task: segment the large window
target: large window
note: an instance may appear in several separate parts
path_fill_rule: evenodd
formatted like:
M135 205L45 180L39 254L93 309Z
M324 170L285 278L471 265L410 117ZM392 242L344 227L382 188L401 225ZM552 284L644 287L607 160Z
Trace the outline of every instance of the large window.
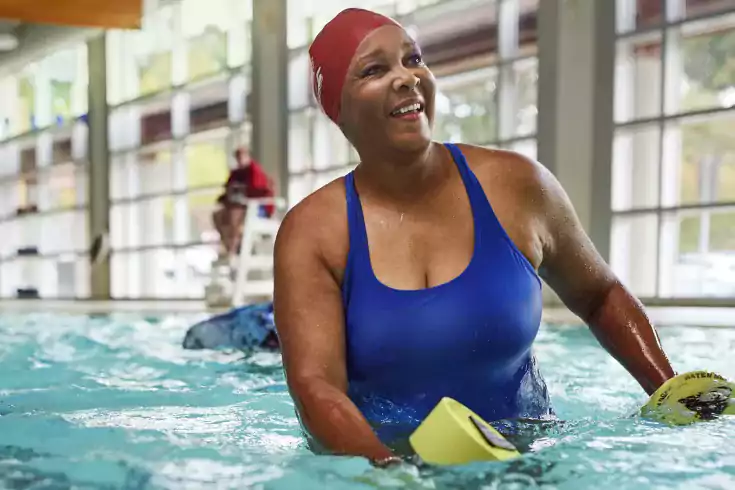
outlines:
M20 73L0 81L2 95L0 101L0 237L0 296L37 295L48 298L88 297L89 293L88 239L86 218L87 198L87 138L86 113L88 80L87 71L86 46L82 44L63 48L30 63Z
M452 55L452 50L460 56L468 44L483 42L469 37L447 40L448 46L437 56L452 58L452 62L436 68L438 89L437 97L435 138L439 140L509 148L536 159L536 133L538 65L536 44L537 30L538 0L495 0L468 5L468 9L477 10L464 13L486 28L476 35L485 38L486 48L463 62Z
M735 0L618 0L617 24L618 32L615 91L616 130L613 160L613 196L612 265L621 278L640 296L668 298L735 297L735 123Z
M163 7L144 21L142 31L113 31L108 34L108 65L110 109L112 294L114 298L203 298L212 263L217 258L219 237L213 227L212 214L233 161L232 154L237 146L249 144L251 132L246 110L249 81L251 2L239 0L184 0Z

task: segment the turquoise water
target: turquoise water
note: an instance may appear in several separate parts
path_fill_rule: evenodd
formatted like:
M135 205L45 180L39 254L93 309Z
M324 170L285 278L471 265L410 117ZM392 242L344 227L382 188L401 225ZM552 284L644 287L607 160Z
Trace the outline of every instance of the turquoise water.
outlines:
M587 330L579 327L543 327L536 347L559 416L569 423L539 434L532 453L517 462L480 464L458 469L418 470L410 466L378 471L358 458L314 457L303 446L277 355L258 354L246 359L241 354L185 351L179 347L186 327L202 317L172 315L155 318L131 315L92 316L49 314L0 315L0 488L64 489L228 488L303 489L411 488L420 489L659 489L735 489L735 420L723 420L675 429L629 417L646 398L629 376L599 348ZM735 329L661 328L662 339L678 371L708 368L735 379Z

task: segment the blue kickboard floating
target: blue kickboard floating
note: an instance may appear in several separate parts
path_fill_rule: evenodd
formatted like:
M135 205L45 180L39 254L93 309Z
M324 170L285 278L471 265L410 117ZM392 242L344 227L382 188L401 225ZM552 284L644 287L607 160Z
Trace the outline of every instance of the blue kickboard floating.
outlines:
M275 328L272 302L267 302L243 306L213 317L196 324L189 328L183 341L183 348L188 349L237 349L245 351L260 348L276 348L276 345L264 345L269 338L275 338Z

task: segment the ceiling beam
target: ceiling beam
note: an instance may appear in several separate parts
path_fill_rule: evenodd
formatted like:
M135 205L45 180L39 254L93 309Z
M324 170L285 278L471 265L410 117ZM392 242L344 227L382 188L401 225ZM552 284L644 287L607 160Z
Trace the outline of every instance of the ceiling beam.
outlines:
M62 25L80 27L118 28L140 28L143 11L143 0L32 0L0 0L0 18L19 20L23 22Z

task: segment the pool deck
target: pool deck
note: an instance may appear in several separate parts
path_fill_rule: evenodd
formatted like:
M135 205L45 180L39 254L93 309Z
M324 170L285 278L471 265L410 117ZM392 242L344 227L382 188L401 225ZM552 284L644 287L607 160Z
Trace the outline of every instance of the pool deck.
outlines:
M60 300L0 300L0 311L26 311L30 312L49 311L80 313L99 313L120 312L143 313L218 313L226 310L209 308L201 301L135 301L131 300L113 301L102 301L86 300L82 301ZM696 307L650 306L645 309L654 323L659 326L674 325L692 325L712 327L735 327L735 308L723 307ZM551 323L577 324L581 321L566 308L555 306L546 306L543 313L544 321Z

